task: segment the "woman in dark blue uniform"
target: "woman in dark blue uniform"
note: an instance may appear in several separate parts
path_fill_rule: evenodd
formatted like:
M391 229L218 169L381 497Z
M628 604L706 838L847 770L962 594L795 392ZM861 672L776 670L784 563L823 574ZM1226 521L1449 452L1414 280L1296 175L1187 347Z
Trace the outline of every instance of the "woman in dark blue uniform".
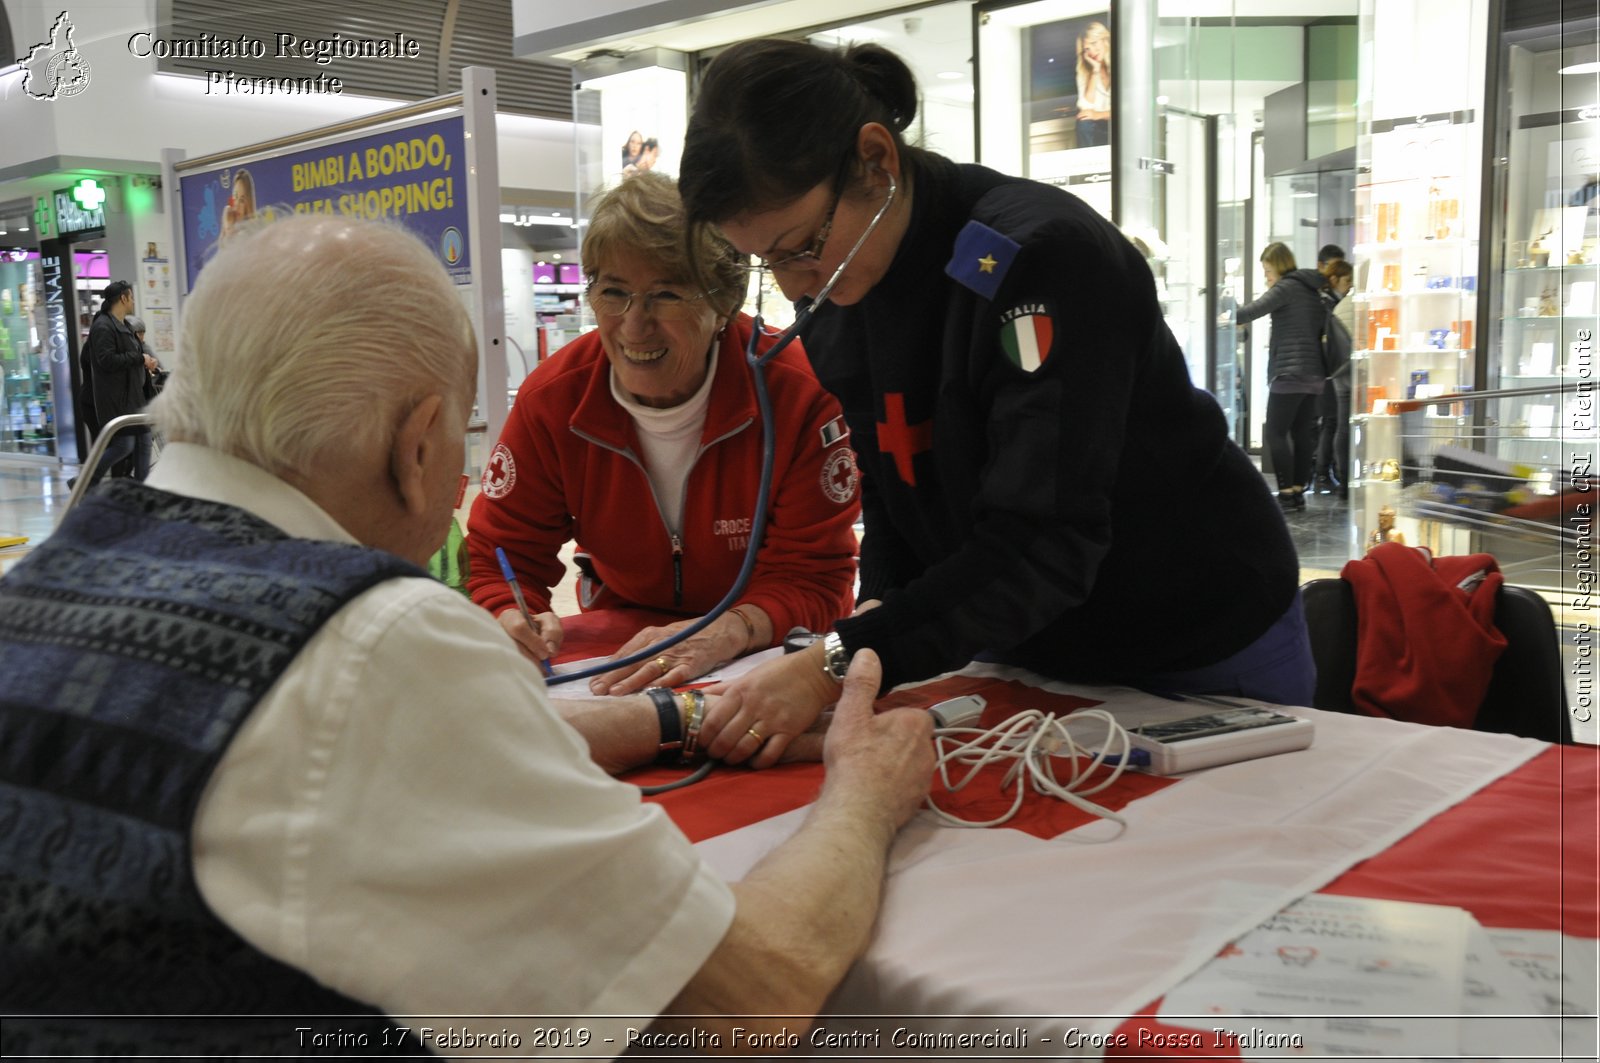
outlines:
M1304 705L1313 695L1314 671L1297 593L1298 563L1281 513L1258 471L1231 440L1216 400L1190 383L1181 350L1162 319L1150 270L1126 238L1079 199L1055 188L950 161L904 143L918 103L915 80L898 56L873 45L836 53L799 42L764 40L737 44L711 64L688 129L680 185L692 224L717 224L741 251L761 257L790 299L814 298L860 242L805 339L819 378L841 400L863 477L862 607L827 642L769 663L737 681L705 726L710 755L766 766L839 695L835 679L853 651L870 647L882 660L886 687L960 668L979 655L1061 679L1123 683L1173 692L1230 693Z

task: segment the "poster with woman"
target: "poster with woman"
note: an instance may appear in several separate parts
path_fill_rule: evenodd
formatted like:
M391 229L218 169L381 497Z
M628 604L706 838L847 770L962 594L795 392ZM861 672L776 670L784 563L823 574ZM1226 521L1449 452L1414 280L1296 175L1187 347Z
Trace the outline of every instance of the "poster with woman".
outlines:
M1030 133L1035 152L1109 145L1113 78L1109 9L1031 27L1028 36L1029 68Z
M653 137L645 137L637 130L633 130L622 148L622 175L627 176L653 169L659 160L660 150L659 141Z
M1113 88L1112 12L1109 4L1102 10L1089 10L1075 16L1030 27L1027 32L1029 177L1063 185L1109 216L1112 172L1110 155Z

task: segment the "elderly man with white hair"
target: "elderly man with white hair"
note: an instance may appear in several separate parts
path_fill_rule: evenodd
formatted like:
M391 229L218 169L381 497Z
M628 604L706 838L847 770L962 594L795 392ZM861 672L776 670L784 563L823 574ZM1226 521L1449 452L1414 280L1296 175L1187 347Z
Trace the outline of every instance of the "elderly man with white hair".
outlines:
M736 1025L755 1032L815 1012L865 945L876 912L888 845L924 795L933 764L925 713L871 711L880 671L869 653L855 660L823 749L828 778L803 827L737 884L724 884L659 809L601 770L650 760L683 720L642 695L556 710L538 673L489 615L420 571L446 532L464 461L463 439L475 389L475 340L462 303L427 247L395 227L304 215L236 236L206 268L182 316L182 365L152 409L169 443L149 484L114 480L92 493L42 546L0 582L0 1009L10 1052L52 1054L280 1054L329 1045L410 1050L400 1016L442 1016L434 1025L521 1036L522 1051L538 1051L537 1020L468 1016L614 1015L669 1031L691 1013L700 1035ZM597 1037L580 1054L624 1050ZM504 1035L477 1048L505 1051Z

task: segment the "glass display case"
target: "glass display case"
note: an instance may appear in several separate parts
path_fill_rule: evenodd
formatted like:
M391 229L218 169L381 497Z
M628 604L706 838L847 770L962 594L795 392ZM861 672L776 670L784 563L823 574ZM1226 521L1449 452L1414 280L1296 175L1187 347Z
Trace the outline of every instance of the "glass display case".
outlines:
M1562 73L1595 57L1593 42L1579 47L1556 39L1545 45L1507 44L1503 59L1508 90L1500 119L1505 157L1518 162L1496 175L1503 186L1504 215L1498 220L1497 250L1502 268L1490 301L1497 311L1488 325L1488 385L1493 388L1525 388L1559 384L1579 374L1574 354L1587 332L1591 338L1597 321L1597 287L1600 283L1600 157L1600 137L1593 124L1599 97L1592 61L1588 77ZM1542 416L1536 403L1525 403L1514 411L1517 420L1550 436L1558 416Z
M49 458L55 456L55 420L52 376L44 357L37 302L39 279L38 259L23 252L0 252L0 417L4 417L0 440L0 454L11 456L25 455Z
M1376 527L1383 507L1401 511L1400 530L1413 545L1424 539L1400 494L1418 476L1417 452L1430 444L1410 436L1436 439L1452 433L1470 412L1462 402L1424 407L1422 420L1402 416L1400 402L1479 388L1476 352L1483 339L1478 324L1479 215L1485 86L1482 76L1487 26L1486 0L1445 6L1426 0L1363 0L1358 27L1363 55L1359 85L1355 229L1352 248L1354 317L1352 368L1351 484L1352 514L1363 532ZM1425 76L1417 67L1417 56L1438 57Z
M1547 591L1567 605L1588 596L1594 576L1587 516L1577 506L1590 501L1596 448L1593 348L1600 319L1600 139L1593 123L1600 117L1600 66L1594 21L1563 20L1558 12L1507 8L1497 43L1500 88L1494 114L1495 142L1491 148L1493 189L1483 376L1499 396L1477 412L1475 426L1486 461L1506 469L1513 482L1490 516L1495 526L1479 535L1479 547L1494 551L1511 579Z

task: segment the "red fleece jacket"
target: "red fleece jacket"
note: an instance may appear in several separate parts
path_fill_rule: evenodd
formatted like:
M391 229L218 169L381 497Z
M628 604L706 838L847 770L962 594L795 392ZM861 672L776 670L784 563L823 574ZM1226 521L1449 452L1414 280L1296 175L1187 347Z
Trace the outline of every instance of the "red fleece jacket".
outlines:
M522 384L469 516L470 591L473 600L497 614L515 603L494 556L495 546L504 548L534 612L549 610L549 590L563 575L558 548L574 538L605 588L591 600L579 587L583 609L632 605L690 616L704 615L731 587L744 557L761 467L761 432L754 390L744 351L752 323L741 315L723 335L699 453L686 484L680 541L681 589L675 588L674 545L643 467L633 420L610 394L610 367L596 331L582 336L539 365ZM798 342L765 368L775 419L775 457L769 523L752 578L740 602L757 605L771 617L776 641L795 625L823 631L852 609L859 479L839 405L818 383Z
M1357 666L1351 699L1363 713L1413 722L1471 728L1486 694L1495 664L1507 644L1492 622L1502 578L1493 555L1481 554L1430 559L1425 552L1393 542L1375 547L1365 559L1348 562L1340 574L1352 587L1357 613Z

